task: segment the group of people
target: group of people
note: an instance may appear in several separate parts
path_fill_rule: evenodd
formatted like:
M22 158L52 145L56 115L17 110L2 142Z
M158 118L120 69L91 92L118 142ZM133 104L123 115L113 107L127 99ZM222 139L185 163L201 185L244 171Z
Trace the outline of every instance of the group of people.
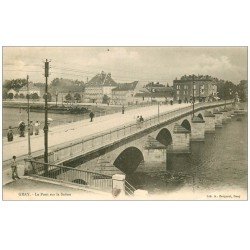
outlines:
M141 116L137 116L136 120L137 128L141 128L144 121L144 118L142 116L141 114Z
M34 125L33 121L30 121L29 128L29 134L32 135L33 135L35 131L35 135L37 135L39 134L40 124L37 120ZM18 126L19 136L20 137L25 137L25 133L26 125L23 121L21 121ZM7 133L7 138L8 142L13 141L14 137L13 134L13 130L11 126L10 125Z

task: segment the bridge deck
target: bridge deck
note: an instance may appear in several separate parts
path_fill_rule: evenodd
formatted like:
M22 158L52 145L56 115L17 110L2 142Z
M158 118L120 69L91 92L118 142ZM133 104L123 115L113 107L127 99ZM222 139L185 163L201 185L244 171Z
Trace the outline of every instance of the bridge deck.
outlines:
M63 125L58 126L50 128L49 135L49 148L63 145L70 142L80 138L84 138L88 136L94 135L97 133L102 132L113 129L122 125L135 122L137 115L141 115L145 118L152 116L157 114L158 110L158 106L151 106L128 111L124 114L118 113L101 117L95 118L93 123L91 123L87 120L77 122L69 124ZM19 158L26 157L28 147L27 136L24 138L15 137L13 142L7 142L7 138L3 138L3 162L9 162L14 154ZM38 155L43 152L44 144L44 137L42 129L39 136L34 136L36 135L31 136L31 142L32 154ZM170 111L180 109L191 105L189 104L176 104L174 105L161 105L159 110L161 114Z

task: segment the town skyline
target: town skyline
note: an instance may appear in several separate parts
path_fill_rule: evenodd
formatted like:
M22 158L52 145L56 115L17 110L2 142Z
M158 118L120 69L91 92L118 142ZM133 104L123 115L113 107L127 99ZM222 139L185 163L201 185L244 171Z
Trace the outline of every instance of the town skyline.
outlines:
M43 62L46 58L51 60L50 81L56 78L63 78L84 81L90 80L93 76L102 71L112 74L112 78L118 83L131 82L137 80L143 85L151 81L172 85L174 79L179 78L184 75L197 74L209 75L239 84L240 80L247 79L247 47L3 47L3 80L19 78L25 78L28 73L32 82L44 82L43 70Z

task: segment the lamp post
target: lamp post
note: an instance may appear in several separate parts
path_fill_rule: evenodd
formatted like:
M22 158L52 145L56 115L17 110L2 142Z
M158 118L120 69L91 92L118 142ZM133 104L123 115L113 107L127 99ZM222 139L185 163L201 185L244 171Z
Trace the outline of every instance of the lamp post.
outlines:
M27 106L28 120L27 118L28 124L28 158L31 158L31 149L30 134L30 105L29 100L30 96L29 89L29 77L27 74Z
M158 124L160 122L159 111L159 100L158 103Z
M56 106L57 108L58 95L57 89L55 94L56 96Z

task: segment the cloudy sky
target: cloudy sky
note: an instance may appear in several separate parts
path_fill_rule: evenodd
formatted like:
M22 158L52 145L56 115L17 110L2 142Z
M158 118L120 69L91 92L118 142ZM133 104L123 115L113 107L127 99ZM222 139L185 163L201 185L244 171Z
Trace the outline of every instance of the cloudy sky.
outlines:
M173 79L178 78L185 74L206 74L223 79L232 81L237 84L241 79L247 79L247 47L3 47L3 79L26 78L27 73L33 82L44 82L43 70L45 58L51 60L50 81L57 77L82 80L90 79L96 74L102 71L111 72L113 79L118 82L129 82L138 80L143 84L149 81L158 81L165 84L168 83L172 85Z

